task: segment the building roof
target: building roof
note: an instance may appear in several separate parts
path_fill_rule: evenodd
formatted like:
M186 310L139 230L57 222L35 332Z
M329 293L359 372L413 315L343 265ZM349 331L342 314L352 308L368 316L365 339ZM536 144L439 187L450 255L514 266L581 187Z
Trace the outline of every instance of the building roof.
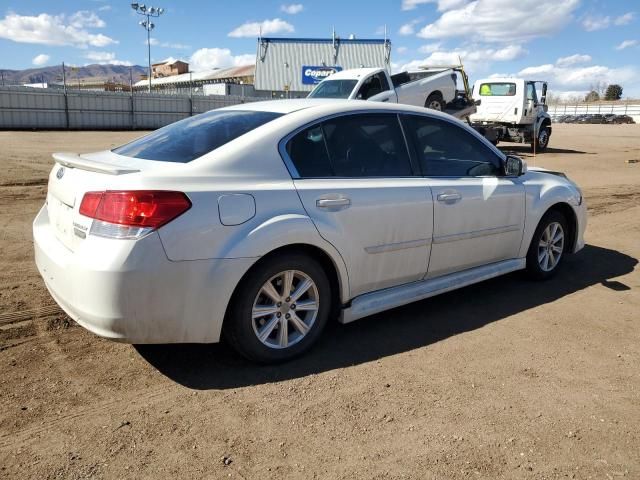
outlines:
M255 72L255 65L246 65L242 66L220 69L209 70L198 72L192 72L176 75L152 79L152 85L161 85L194 82L210 80L219 80L236 78L241 77L253 76ZM148 79L138 81L134 85L135 87L148 85Z
M334 38L298 38L276 37L260 37L257 41L275 43L325 43L334 44ZM335 42L350 44L356 44L360 43L369 44L384 44L390 40L386 39L368 39L344 38L336 37Z
M180 60L175 59L177 60L169 61L165 61L151 64L153 65L151 66L168 65L173 65L178 63L182 63L183 64L188 65L188 63Z

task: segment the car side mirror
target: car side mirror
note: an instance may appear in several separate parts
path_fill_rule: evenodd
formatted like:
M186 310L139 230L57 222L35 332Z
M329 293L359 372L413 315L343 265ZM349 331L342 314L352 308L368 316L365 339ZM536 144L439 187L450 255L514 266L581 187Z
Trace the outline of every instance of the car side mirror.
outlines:
M481 99L477 99L479 100L475 100L474 103L475 106L480 106L481 104Z
M503 167L505 176L515 177L523 175L526 171L526 165L523 160L516 156L508 155L503 161Z

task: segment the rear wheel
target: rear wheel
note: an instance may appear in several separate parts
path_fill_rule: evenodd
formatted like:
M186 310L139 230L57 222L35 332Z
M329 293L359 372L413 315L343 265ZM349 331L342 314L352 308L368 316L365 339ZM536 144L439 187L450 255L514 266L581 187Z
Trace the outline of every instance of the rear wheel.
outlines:
M442 96L439 92L434 92L428 96L425 102L425 108L427 108L439 111L444 111L444 101Z
M566 218L560 213L556 211L551 211L545 215L539 224L533 236L528 252L526 260L526 268L529 275L535 279L547 279L554 275L557 271L561 263L565 251L568 231Z
M238 287L233 299L228 317L225 322L224 333L227 340L239 353L251 360L263 363L273 363L288 360L302 353L312 346L316 341L327 322L331 304L330 284L322 267L313 259L303 254L291 253L269 259L255 267L246 277Z

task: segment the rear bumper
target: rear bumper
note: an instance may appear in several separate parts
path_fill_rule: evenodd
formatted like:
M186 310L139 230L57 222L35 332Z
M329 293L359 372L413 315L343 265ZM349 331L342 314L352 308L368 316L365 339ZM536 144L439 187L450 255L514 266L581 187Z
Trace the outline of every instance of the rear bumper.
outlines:
M102 337L129 343L211 343L219 341L222 324L228 303L235 286L256 259L216 259L176 262L168 260L157 232L138 240L116 240L90 236L73 252L68 249L57 239L49 222L47 211L44 207L35 219L33 226L35 261L49 291L54 299L69 316L86 329Z

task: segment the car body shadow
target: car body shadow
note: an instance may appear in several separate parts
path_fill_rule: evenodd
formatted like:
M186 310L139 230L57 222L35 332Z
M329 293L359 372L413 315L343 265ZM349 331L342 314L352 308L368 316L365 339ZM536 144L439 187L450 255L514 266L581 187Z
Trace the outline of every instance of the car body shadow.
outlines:
M520 156L527 156L525 157L533 156L533 152L529 145L501 145L498 147L504 154L512 154ZM547 147L543 153L538 153L539 155L548 153L553 154L592 154L591 152L587 152L578 150L559 148Z
M452 336L476 329L597 284L612 285L611 279L631 272L637 264L637 259L613 250L589 245L577 255L568 256L557 276L546 282L529 281L520 271L382 313L345 325L335 322L326 329L318 343L311 351L290 362L273 366L256 365L241 358L224 344L207 345L195 344L158 345L136 345L136 349L143 358L169 378L184 386L195 389L224 389L276 382L372 361L384 357L427 346Z

